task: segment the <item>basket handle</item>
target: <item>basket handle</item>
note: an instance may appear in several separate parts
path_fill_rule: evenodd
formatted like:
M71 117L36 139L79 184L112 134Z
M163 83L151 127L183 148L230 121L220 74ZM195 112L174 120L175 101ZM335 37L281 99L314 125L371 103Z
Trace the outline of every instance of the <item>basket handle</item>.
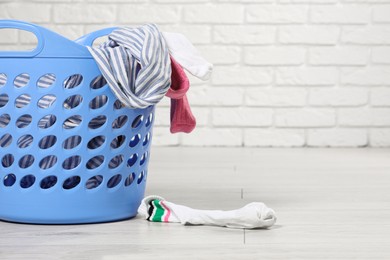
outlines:
M70 58L74 57L77 58L92 58L88 51L85 47L70 40L58 34L43 27L37 25L22 21L16 20L0 20L0 29L5 28L18 29L28 31L34 34L37 38L37 45L34 50L26 51L0 51L0 57L18 57L29 58L34 57L43 58L48 57L53 58L63 58L61 57Z
M93 43L97 38L108 35L109 34L116 29L118 29L118 27L111 27L107 28L95 31L85 35L77 39L75 42L82 45L87 46L92 46Z

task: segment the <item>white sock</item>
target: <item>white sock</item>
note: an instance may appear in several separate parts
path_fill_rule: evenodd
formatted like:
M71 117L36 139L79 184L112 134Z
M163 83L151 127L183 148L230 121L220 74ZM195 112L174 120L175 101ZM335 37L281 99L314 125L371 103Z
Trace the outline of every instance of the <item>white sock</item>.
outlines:
M250 229L257 228L268 228L275 224L277 218L274 211L261 202L252 202L239 209L226 211L218 210L199 210L176 204L166 201L161 197L157 196L149 196L144 198L137 212L148 220L154 222L171 222L184 224L203 225L209 225L222 226L232 228L246 228Z
M199 52L185 36L179 33L161 32L168 46L169 51L172 57L185 69L193 75L199 78L199 79L206 80L210 78L213 66L213 65L206 60L201 56Z

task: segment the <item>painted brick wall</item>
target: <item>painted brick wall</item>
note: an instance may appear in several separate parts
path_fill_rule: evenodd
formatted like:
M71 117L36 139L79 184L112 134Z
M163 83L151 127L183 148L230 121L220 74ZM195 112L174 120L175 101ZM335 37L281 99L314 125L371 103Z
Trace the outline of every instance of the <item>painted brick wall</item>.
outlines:
M364 146L379 147L390 147L390 0L198 0L109 0L7 1L1 0L0 5L0 18L25 20L46 26L72 39L97 29L115 25L133 26L148 22L157 23L161 30L180 32L186 35L199 49L203 55L216 66L212 79L206 82L190 77L192 84L189 94L189 99L199 125L192 134L169 134L169 98L158 104L154 134L154 145L297 147L305 146L358 147ZM0 40L0 45L18 47L31 44L31 38L8 31Z

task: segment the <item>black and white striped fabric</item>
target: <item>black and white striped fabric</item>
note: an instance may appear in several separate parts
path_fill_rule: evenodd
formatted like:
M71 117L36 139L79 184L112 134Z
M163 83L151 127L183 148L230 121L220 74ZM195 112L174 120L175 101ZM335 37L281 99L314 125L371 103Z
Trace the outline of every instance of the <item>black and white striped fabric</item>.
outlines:
M98 47L87 47L97 63L101 72L112 90L119 100L126 106L132 108L145 108L151 105L155 105L164 97L170 86L171 82L171 66L168 48L162 35L155 24L147 24L137 28L121 28L113 31L108 37L109 40Z

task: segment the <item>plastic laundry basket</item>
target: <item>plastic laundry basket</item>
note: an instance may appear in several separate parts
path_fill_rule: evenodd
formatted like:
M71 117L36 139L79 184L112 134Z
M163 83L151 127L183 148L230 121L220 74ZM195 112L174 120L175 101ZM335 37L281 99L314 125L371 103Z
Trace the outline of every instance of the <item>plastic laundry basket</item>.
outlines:
M31 51L0 51L0 219L16 222L54 224L103 222L124 219L135 216L139 205L144 195L152 131L154 105L144 109L130 109L123 107L107 85L91 55L83 44L91 44L94 39L110 30L105 30L85 36L76 43L42 27L20 21L0 20L0 28L13 28L32 32L38 39L37 47Z

